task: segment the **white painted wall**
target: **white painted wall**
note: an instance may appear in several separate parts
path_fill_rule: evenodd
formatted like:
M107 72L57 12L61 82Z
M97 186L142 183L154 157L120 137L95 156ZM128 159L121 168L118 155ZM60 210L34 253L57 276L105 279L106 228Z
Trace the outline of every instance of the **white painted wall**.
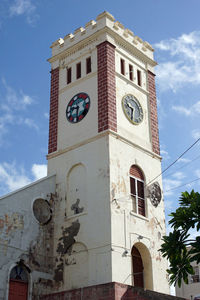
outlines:
M169 288L166 276L166 270L167 264L158 251L161 244L161 238L165 231L164 203L163 199L156 209L146 196L146 217L139 216L132 212L132 205L129 199L130 191L129 170L134 163L143 169L146 184L161 172L161 166L160 157L152 153L148 102L147 79L147 69L152 71L155 64L151 47L126 29L109 14L105 13L97 17L97 23L89 22L84 29L77 29L74 35L66 36L63 41L53 43L53 57L49 60L52 64L52 68L60 66L59 105L58 136L58 152L48 155L48 175L56 173L56 189L59 200L56 204L55 217L55 238L54 255L58 256L57 246L62 238L62 231L72 225L74 221L78 220L80 224L80 229L75 239L76 243L83 246L77 248L73 255L76 265L66 263L66 256L69 260L69 253L66 254L64 268L64 283L58 283L58 290L62 290L115 281L127 284L132 284L132 265L130 252L135 243L141 253L145 269L145 287L157 291L169 293ZM116 74L117 134L110 132L98 133L97 86L97 59L96 46L106 40L116 45ZM80 163L85 169L85 177L83 181L87 187L86 193L87 197L83 212L73 216L70 211L71 203L70 188L67 182L68 175L71 169ZM65 113L68 102L78 92L87 92L91 100L91 107L85 118L79 124L71 124L67 121ZM123 112L121 102L124 95L130 93L137 97L143 109L144 119L140 125L133 125L128 121ZM72 67L74 73L76 63L81 61L83 65L90 50L92 61L92 73L78 80L74 76L71 85L66 86L66 66ZM142 87L138 87L136 77L132 83L127 74L124 76L120 74L120 57L125 59L127 68L129 63L133 64L135 77L138 68L142 73ZM83 248L83 259L85 263L81 264L78 257L81 252ZM158 180L162 189L162 182L160 177ZM72 183L73 191L77 187ZM124 250L129 251L125 256ZM143 237L140 242L139 236Z
M134 244L139 242L145 245L151 257L152 265L152 273L153 283L146 285L146 288L166 293L169 293L169 288L166 276L166 272L167 264L165 259L163 259L158 251L162 242L161 238L165 233L165 224L164 205L163 198L156 209L152 204L146 195L146 217L138 215L133 212L132 203L130 197L130 185L129 172L131 165L135 164L140 167L144 173L145 179L145 183L147 183L159 174L161 170L160 160L147 153L140 150L118 138L110 137L109 141L110 159L110 190L111 192L110 199L117 199L112 204L111 208L112 248L112 281L114 281L128 284L132 284L132 273L131 250ZM161 178L158 178L158 182L162 186ZM128 254L124 255L124 250L128 250ZM140 241L139 236L143 236ZM143 258L144 260L146 256L145 253ZM151 279L148 277L146 281Z
M42 241L37 239L42 236L41 231L43 230L34 216L32 206L35 199L40 198L49 200L49 197L51 193L55 194L55 176L47 177L25 187L19 190L0 198L0 272L0 300L6 300L8 296L9 280L10 270L22 259L24 260L25 264L29 262L29 252L33 245L41 242ZM29 285L29 300L31 299L32 284L38 281L39 278L48 279L52 278L52 270L44 271L41 267L41 272L36 272L33 266L27 265L31 269ZM44 256L47 249L43 249ZM37 257L37 253L35 253L35 257Z

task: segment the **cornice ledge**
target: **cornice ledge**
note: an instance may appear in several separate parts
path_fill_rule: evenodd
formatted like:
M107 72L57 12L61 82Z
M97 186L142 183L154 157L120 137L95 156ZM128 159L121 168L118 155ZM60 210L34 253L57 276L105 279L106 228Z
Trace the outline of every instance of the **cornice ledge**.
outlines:
M114 32L109 28L107 28L107 32L113 36L115 40L115 42L119 44L139 58L146 63L147 63L153 66L154 68L157 64L157 62L149 57L135 46L136 45L132 44L128 41L115 32Z
M141 150L152 157L160 160L162 159L161 156L141 146L134 143L115 132L109 129L103 132L99 133L96 135L79 143L77 143L71 146L61 150L58 150L57 152L49 154L46 156L47 160L54 158L60 155L68 152L73 150L77 148L85 145L99 139L103 137L111 135L117 139L119 139L124 142L135 147L136 148Z
M116 138L117 139L118 139L126 143L135 147L136 148L141 150L154 158L156 158L160 160L163 158L159 155L141 146L137 144L136 144L128 139L127 139L119 134L113 131L109 130L109 134Z
M105 131L94 136L81 142L75 144L71 146L64 148L66 149L59 150L53 153L49 154L46 155L47 160L53 158L70 151L87 144L92 142L105 136L108 135L108 131L109 130Z
M91 44L92 43L101 35L105 33L110 34L110 36L114 37L114 39L116 43L120 43L123 47L132 53L146 63L153 66L153 67L157 65L157 62L152 59L146 55L147 54L141 52L141 50L137 49L137 47L132 44L124 38L120 36L117 32L115 32L110 28L106 26L105 27L97 31L83 40L80 41L75 44L52 57L46 60L50 63L52 63L59 59L61 59L69 55L74 52L79 48L83 48L87 45Z

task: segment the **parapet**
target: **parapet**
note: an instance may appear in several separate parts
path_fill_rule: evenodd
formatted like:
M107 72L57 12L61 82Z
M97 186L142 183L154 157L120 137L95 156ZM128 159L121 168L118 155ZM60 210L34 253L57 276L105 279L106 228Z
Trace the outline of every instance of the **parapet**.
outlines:
M153 53L154 49L148 42L144 41L139 37L135 35L132 31L124 27L125 26L118 21L114 20L116 19L108 12L105 11L97 16L96 21L92 20L86 23L84 27L80 27L76 29L73 33L68 34L64 37L59 39L52 43L51 47L52 49L52 57L49 61L51 62L54 56L56 56L62 53L66 50L71 48L81 42L88 39L88 42L91 42L92 35L95 39L96 38L104 33L111 36L115 42L119 39L124 43L128 44L129 48L131 47L138 50L142 53L148 58L153 61ZM105 40L108 38L106 36Z

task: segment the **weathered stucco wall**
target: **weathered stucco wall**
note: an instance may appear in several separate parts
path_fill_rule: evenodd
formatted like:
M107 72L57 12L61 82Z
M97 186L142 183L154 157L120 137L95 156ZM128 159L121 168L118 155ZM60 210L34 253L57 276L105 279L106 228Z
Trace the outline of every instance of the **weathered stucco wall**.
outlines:
M129 170L132 165L137 165L143 172L146 184L161 172L161 158L153 151L150 103L149 99L150 93L148 82L148 71L153 72L156 63L153 59L153 49L148 43L144 42L112 17L109 13L102 13L97 19L86 24L85 28L80 27L74 34L70 34L52 44L52 56L49 60L52 69L59 68L58 140L58 147L56 151L48 155L48 174L56 174L57 198L55 205L55 218L54 255L56 259L56 264L54 278L57 291L67 290L101 283L116 281L132 285L132 269L131 248L136 245L142 256L145 269L144 275L145 287L157 291L170 292L166 276L166 260L162 260L159 250L162 236L165 232L164 209L163 199L156 208L152 205L147 195L145 195L146 213L145 217L134 213L130 196L130 185ZM91 105L89 111L82 121L75 124L67 121L66 114L66 108L71 98L82 91L90 96ZM122 104L122 99L126 94L131 94L138 99L143 111L143 120L138 126L128 120L123 111ZM86 74L85 64L87 56L91 57L91 73ZM76 79L76 65L81 61L82 71L81 78ZM67 71L70 67L72 71L72 82L67 84ZM102 63L104 67L106 80L101 82L103 76L99 71ZM109 47L97 53L97 48L105 43ZM125 60L125 74L121 72L121 59ZM133 68L133 80L130 80L129 63ZM138 84L137 71L141 72L141 84ZM106 126L110 117L112 127ZM158 178L159 184L162 190L162 181ZM109 63L114 67L109 72ZM101 130L97 129L101 122Z
M141 253L144 265L144 284L147 289L169 293L169 287L166 275L167 262L162 257L158 250L162 242L161 239L165 232L165 226L164 203L163 198L157 207L153 206L147 194L147 188L145 188L146 195L145 198L145 209L146 213L145 217L135 213L133 210L133 204L130 195L130 183L129 172L131 165L135 164L140 167L144 174L145 178L145 184L157 176L161 171L160 159L152 157L148 152L146 153L121 140L111 136L109 140L110 148L110 169L111 199L112 207L111 220L112 234L112 281L120 282L131 285L133 283L131 250L134 244ZM161 178L157 178L161 187L162 185Z
M57 258L55 270L55 287L58 291L81 287L99 283L111 281L111 246L109 188L109 166L108 137L102 137L49 160L48 167L49 174L56 173L58 202L55 205L54 254Z
M190 283L186 284L182 281L181 287L179 288L177 284L176 286L176 295L180 297L184 297L188 299L191 299L191 295L193 298L192 298L193 300L195 296L200 295L200 275L200 264L197 264L196 260L195 262L192 262L191 264L196 271L196 276L192 275L189 275L189 282ZM194 280L193 278L194 276Z
M173 296L167 295L163 293L154 292L149 290L144 290L141 288L131 286L114 282L111 283L98 285L83 288L69 291L66 291L62 293L57 293L43 296L39 299L44 300L70 299L77 300L81 299L84 300L140 300L183 300L185 299Z
M53 245L53 224L52 219L45 225L41 225L36 219L33 212L33 204L36 199L43 199L48 201L53 213L55 196L55 176L47 177L17 191L0 198L0 280L0 300L6 300L8 296L10 270L19 263L23 263L29 271L29 299L34 299L38 293L45 293L50 290L51 284L53 265L54 262L52 249ZM41 214L40 207L37 207L37 211L35 210L36 215Z

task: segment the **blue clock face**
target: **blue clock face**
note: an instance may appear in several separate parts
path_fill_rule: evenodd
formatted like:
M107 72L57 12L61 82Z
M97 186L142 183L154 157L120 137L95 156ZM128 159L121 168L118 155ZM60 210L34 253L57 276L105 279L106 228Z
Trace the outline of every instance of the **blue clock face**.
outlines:
M69 102L66 109L66 114L67 120L71 123L77 123L79 122L85 117L89 110L90 106L90 98L88 95L88 94L81 92L83 93L79 93L74 96L73 97Z

